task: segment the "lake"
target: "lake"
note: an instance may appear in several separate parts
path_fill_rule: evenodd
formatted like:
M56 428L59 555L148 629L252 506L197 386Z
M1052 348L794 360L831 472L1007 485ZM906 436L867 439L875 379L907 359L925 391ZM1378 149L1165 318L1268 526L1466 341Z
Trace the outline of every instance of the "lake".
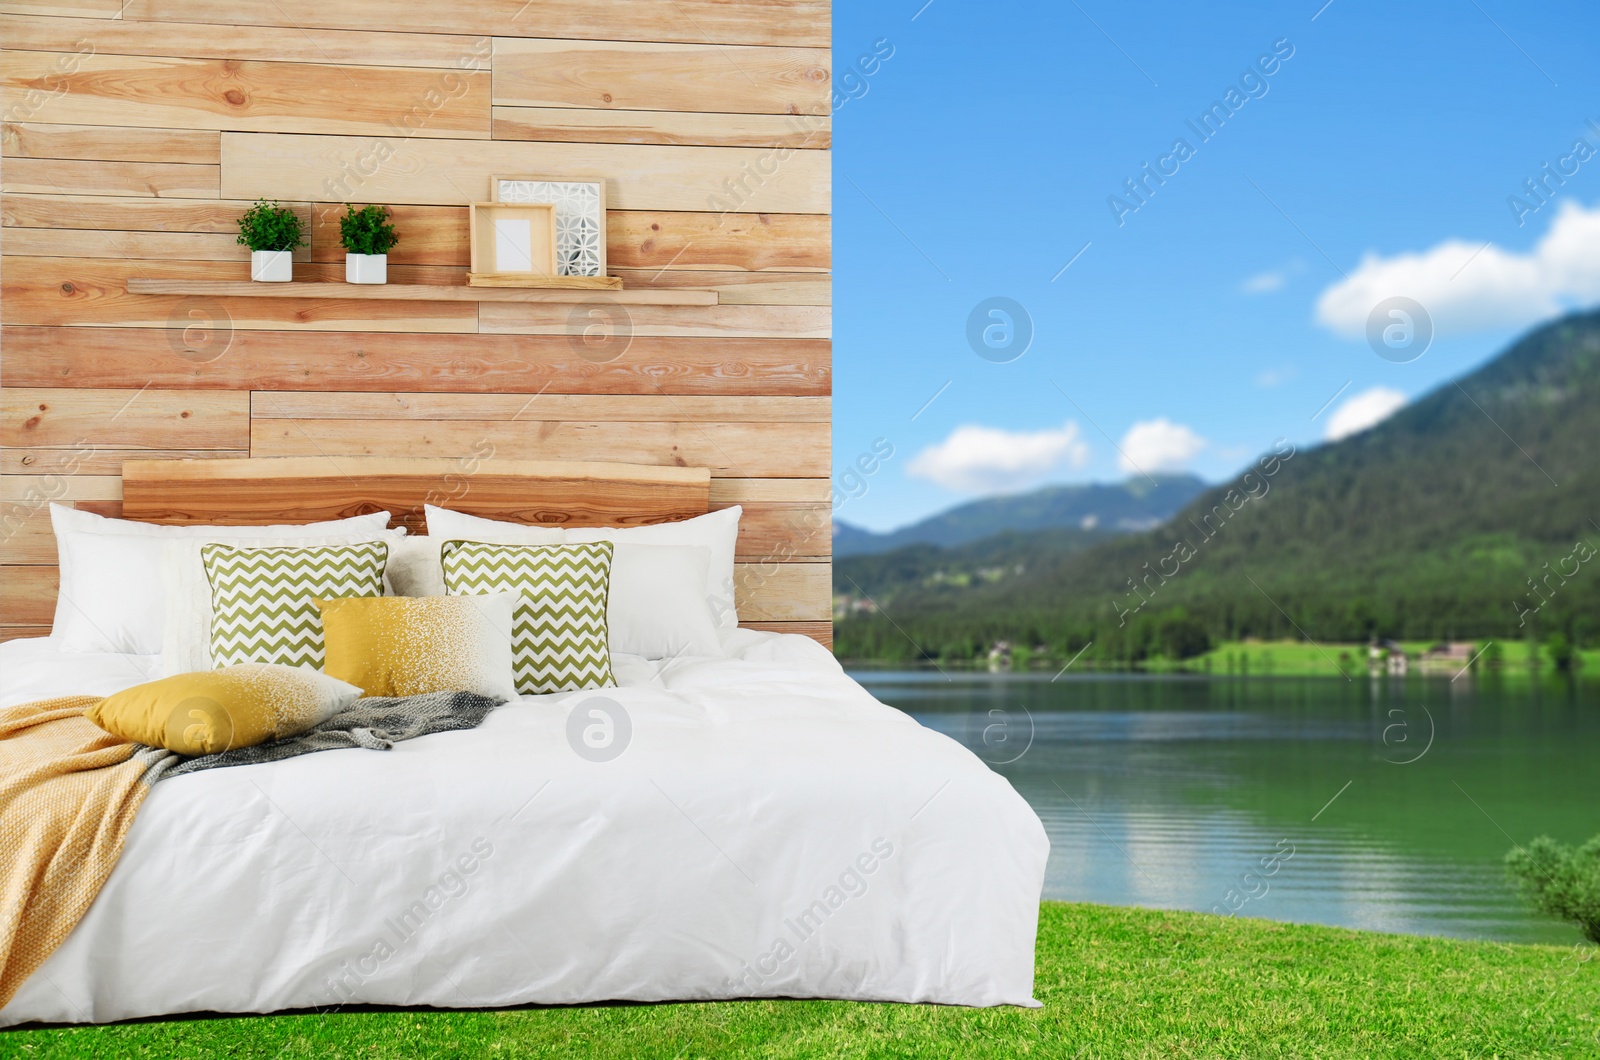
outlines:
M1129 675L974 674L851 669L874 696L964 743L1011 782L1041 817L1053 845L1045 882L1045 898L1214 912L1385 931L1531 942L1576 943L1578 929L1528 913L1503 873L1502 858L1513 845L1544 833L1573 844L1600 832L1600 691L1592 682L1511 678L1302 678Z

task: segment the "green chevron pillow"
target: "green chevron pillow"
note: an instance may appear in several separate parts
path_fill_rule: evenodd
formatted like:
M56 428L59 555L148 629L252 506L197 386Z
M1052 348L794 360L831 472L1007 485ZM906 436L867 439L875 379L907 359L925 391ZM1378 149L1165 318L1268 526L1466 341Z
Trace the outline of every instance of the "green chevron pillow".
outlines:
M323 667L325 658L324 638L317 598L381 596L389 544L377 541L338 546L243 548L213 543L202 547L201 554L212 595L211 663L214 668L248 662Z
M536 694L614 686L608 646L607 605L613 546L609 542L536 546L500 545L454 540L443 543L440 556L448 595L476 595L513 591L523 594L513 620L512 643L516 690L521 694Z

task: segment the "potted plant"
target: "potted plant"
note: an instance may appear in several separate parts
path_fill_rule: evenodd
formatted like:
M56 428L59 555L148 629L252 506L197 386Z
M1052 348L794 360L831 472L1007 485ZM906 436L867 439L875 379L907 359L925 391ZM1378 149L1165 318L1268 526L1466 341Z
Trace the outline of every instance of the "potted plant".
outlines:
M359 210L347 203L347 211L340 221L341 240L346 250L346 281L350 283L381 284L386 283L387 252L399 241L394 226L388 222L388 209L375 205L366 205Z
M290 208L259 199L239 220L240 232L236 242L251 248L251 278L256 281L287 282L292 280L292 250L303 245L301 220Z

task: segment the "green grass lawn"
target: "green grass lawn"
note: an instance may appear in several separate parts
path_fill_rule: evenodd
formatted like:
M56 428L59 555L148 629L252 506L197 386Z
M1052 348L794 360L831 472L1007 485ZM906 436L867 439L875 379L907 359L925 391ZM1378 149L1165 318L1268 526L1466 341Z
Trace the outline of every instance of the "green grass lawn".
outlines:
M1600 949L1501 944L1379 934L1195 914L1048 902L1041 915L1036 992L1042 1010L987 1009L807 1001L640 1005L467 1012L353 1012L153 1022L104 1027L0 1032L0 1057L470 1057L577 1056L604 1058L843 1057L1013 1058L1018 1057L1504 1057L1600 1057Z
M1221 643L1203 655L1176 663L1161 659L1150 660L1145 666L1151 670L1178 670L1256 676L1339 676L1341 672L1359 675L1367 674L1368 646L1364 644L1283 641L1232 641ZM1501 654L1501 675L1508 677L1526 677L1532 672L1550 675L1555 672L1540 648L1536 666L1530 669L1529 656L1534 649L1527 641L1508 640L1499 642ZM1600 650L1586 649L1577 652L1581 659L1577 669L1580 674L1592 675L1600 670ZM1417 674L1416 657L1433 645L1431 641L1409 642L1400 642L1412 659L1412 672ZM1485 677L1485 669L1481 665L1476 673Z

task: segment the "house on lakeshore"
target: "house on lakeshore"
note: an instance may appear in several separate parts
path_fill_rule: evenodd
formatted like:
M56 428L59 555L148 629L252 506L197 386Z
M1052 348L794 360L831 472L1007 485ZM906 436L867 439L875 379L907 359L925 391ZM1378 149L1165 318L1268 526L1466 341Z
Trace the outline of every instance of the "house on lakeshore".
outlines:
M1418 670L1423 673L1439 673L1458 674L1471 665L1477 646L1472 642L1440 642L1433 645L1418 657Z

